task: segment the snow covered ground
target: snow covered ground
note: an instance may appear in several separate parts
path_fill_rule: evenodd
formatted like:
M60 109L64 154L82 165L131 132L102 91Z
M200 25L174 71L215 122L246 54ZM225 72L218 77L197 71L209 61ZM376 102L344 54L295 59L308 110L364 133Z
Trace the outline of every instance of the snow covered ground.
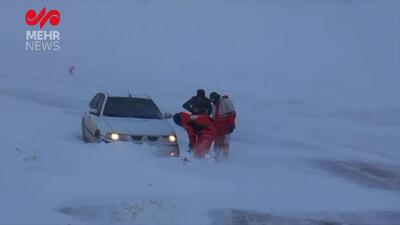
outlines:
M0 7L0 224L241 224L400 224L400 2L386 1L328 1L204 2L127 2L96 1L46 2L1 1ZM179 112L183 102L193 94L197 88L228 93L236 105L238 116L238 127L232 137L230 160L216 163L203 160L195 160L185 164L179 159L153 157L151 146L138 146L127 143L105 144L84 144L80 139L80 119L91 97L99 90L129 90L151 94L165 112ZM25 11L31 8L39 10L44 6L60 10L62 20L56 28L61 34L61 50L57 52L34 52L25 50L25 30L30 29L24 22ZM182 128L173 125L179 136L182 149L188 144ZM71 64L76 67L74 75L67 73Z

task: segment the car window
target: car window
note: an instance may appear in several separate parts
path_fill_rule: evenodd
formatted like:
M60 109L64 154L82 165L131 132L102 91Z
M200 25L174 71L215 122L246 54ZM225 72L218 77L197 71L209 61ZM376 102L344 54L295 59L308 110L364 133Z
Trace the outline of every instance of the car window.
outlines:
M98 102L103 94L99 93L95 95L91 101L89 105L90 105L90 108L96 108Z
M101 93L99 100L97 102L96 107L98 111L99 115L100 114L103 103L105 99L105 96L102 94Z
M131 97L108 97L104 109L103 116L116 117L130 117L135 118L156 119L162 119L161 113L153 101L150 99Z

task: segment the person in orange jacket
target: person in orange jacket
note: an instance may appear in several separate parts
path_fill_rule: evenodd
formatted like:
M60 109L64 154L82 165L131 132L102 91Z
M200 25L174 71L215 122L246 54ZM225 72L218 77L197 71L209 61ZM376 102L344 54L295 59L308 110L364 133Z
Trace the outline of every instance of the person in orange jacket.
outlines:
M210 95L210 99L213 105L212 118L216 127L217 131L214 141L214 150L216 153L218 159L222 153L224 157L229 157L229 147L230 135L236 127L235 123L236 117L236 112L233 103L227 95L221 96L215 92L211 92Z
M216 134L216 129L212 120L207 114L201 115L191 115L185 112L181 112L174 115L173 119L176 124L183 127L186 131L188 135L189 141L189 148L193 149L193 153L196 158L204 158L209 151Z

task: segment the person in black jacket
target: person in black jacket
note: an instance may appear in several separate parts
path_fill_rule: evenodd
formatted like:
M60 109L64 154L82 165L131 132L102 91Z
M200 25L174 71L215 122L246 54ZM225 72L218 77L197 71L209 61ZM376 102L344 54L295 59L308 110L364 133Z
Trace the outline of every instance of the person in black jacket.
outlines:
M200 115L204 114L211 115L212 111L212 105L210 99L207 98L203 89L198 89L197 92L196 96L194 96L183 104L183 108L195 115Z

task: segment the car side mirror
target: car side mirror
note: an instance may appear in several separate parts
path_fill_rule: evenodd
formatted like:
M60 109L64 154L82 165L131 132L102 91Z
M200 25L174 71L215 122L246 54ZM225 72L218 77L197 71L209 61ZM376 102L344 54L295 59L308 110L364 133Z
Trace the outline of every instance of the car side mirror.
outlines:
M171 113L164 113L164 118L167 119L168 119L172 118L173 114Z
M90 108L90 109L89 113L97 116L99 115L99 113L97 109L98 108Z

